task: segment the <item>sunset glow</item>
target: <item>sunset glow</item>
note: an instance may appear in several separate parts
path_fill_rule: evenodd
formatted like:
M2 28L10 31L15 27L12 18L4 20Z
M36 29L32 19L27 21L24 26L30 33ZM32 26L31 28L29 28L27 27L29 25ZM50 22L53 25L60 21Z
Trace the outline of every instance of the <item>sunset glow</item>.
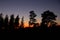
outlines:
M32 32L36 33L37 31L37 33L41 32L39 33L44 32L42 33L47 32L51 32L49 33L54 32L60 32L60 0L0 0L0 33L3 32L16 32L14 33L18 32L16 33L22 32L20 33L26 32L24 33L29 32L27 33L31 32L34 33Z
M36 18L38 23L41 23L41 15L45 10L49 10L53 12L55 13L53 14L56 14L58 16L56 22L57 20L57 22L60 26L60 1L58 0L0 0L0 14L2 11L4 18L6 14L9 16L10 19L10 15L13 14L14 14L14 16L15 18L18 14L20 18L21 19L24 15L24 22L25 20L24 25L26 28L28 26L29 18L29 12L32 10L34 10L37 15L37 17Z
M24 22L24 28L29 26L28 22Z

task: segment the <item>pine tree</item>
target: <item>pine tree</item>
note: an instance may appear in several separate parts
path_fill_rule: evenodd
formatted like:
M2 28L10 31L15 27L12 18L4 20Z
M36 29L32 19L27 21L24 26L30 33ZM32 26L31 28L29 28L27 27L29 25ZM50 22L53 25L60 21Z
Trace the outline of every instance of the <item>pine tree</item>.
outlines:
M17 15L17 17L15 19L15 27L19 27L19 15Z
M15 21L13 13L10 17L10 23L9 21L10 29L12 32L14 28L14 23Z
M8 15L6 15L4 20L4 24L6 31L8 28L9 23L8 20Z
M3 20L3 15L4 14L0 13L0 30L5 28L3 26L4 18Z
M24 28L24 15L21 20L21 28Z

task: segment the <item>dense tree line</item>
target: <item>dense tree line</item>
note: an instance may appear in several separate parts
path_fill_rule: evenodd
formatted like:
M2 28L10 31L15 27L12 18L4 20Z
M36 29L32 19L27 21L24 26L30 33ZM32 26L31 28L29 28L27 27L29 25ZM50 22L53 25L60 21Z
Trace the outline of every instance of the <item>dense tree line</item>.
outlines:
M52 12L48 10L46 11L41 14L42 19L41 22L41 26L38 22L37 24L37 20L34 18L37 16L34 11L30 11L29 13L30 13L29 17L30 21L29 19L29 27L28 28L24 28L24 17L21 18L21 24L19 24L19 19L20 21L19 15L16 16L16 18L14 18L14 14L13 13L10 17L10 20L7 14L4 19L3 17L3 13L0 13L0 31L3 32L8 32L17 31L22 32L20 31L24 32L22 31L27 32L60 32L60 28L58 27L56 21L55 23L56 19L57 15L56 15ZM32 29L30 26L33 25Z

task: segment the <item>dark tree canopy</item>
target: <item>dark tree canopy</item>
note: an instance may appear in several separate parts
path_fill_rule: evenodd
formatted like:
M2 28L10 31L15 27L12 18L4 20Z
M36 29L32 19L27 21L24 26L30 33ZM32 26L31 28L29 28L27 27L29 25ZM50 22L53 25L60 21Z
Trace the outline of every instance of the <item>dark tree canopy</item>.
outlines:
M53 25L54 22L55 24L54 20L55 21L57 16L52 12L48 10L46 11L41 14L42 20L42 24L44 24L48 25L50 21L51 25Z
M56 16L57 17L52 11L51 13L48 9L48 11L45 11L42 15L43 18L46 19L44 18L49 19L56 20Z

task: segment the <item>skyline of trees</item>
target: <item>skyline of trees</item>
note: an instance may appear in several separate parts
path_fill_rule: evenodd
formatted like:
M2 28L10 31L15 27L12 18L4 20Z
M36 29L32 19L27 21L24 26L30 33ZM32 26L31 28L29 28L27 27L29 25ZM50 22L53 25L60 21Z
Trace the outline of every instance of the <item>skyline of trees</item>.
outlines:
M4 23L2 22L4 20L6 24L9 24L13 26L15 24L15 26L19 25L19 20L20 20L19 15L16 16L16 18L14 18L14 14L13 14L10 16L10 20L9 18L8 15L5 16L5 18L3 18L3 13L0 13L0 17L2 18L0 20L2 20L1 22ZM45 20L48 20L47 23L48 24L49 22L52 23L51 25L54 23L54 24L58 24L56 22L54 22L55 21L57 16L56 15L55 16L53 12L51 12L48 10L44 12L46 14L44 14L42 12L41 17L43 18L41 20L43 20L41 22ZM30 19L28 22L29 22L29 26L33 24L34 25L34 24L38 24L37 21L35 18L37 16L37 13L34 13L34 11L30 11L29 13L30 13L29 18ZM26 21L24 20L24 16L21 18L21 22L20 22L21 24L21 26L24 25L24 21ZM45 16L45 15L47 15ZM51 15L49 16L49 15ZM9 22L9 21L11 21ZM12 22L10 23L10 22ZM14 23L14 22L16 22ZM11 24L11 23L13 23ZM47 13L48 13L48 14ZM44 16L44 17L43 17ZM52 17L51 16L52 16ZM50 19L49 18L50 18ZM49 19L49 20L48 19ZM24 27L24 26L23 27Z
M30 31L33 30L33 31L40 31L41 30L41 31L55 31L56 30L60 31L60 29L59 28L58 29L56 24L57 24L57 22L55 22L56 21L57 15L55 15L53 12L49 11L49 10L45 11L41 14L42 19L41 19L41 25L37 22L37 19L34 18L37 17L37 14L34 11L31 11L29 12L31 14L29 15L29 19L30 19L28 24L29 24L28 29L26 29L26 30L30 30ZM0 31L7 31L8 30L8 31L15 31L18 30L18 31L25 30L24 28L25 25L24 25L24 22L25 20L24 20L24 16L22 18L19 18L19 15L16 16L16 18L14 18L14 14L13 14L10 16L10 19L9 18L8 15L5 16L5 18L3 18L3 14L2 13L0 14ZM32 26L33 29L29 29L29 28L31 28L31 26ZM19 23L19 20L21 19L21 22ZM30 25L32 25L30 26Z

